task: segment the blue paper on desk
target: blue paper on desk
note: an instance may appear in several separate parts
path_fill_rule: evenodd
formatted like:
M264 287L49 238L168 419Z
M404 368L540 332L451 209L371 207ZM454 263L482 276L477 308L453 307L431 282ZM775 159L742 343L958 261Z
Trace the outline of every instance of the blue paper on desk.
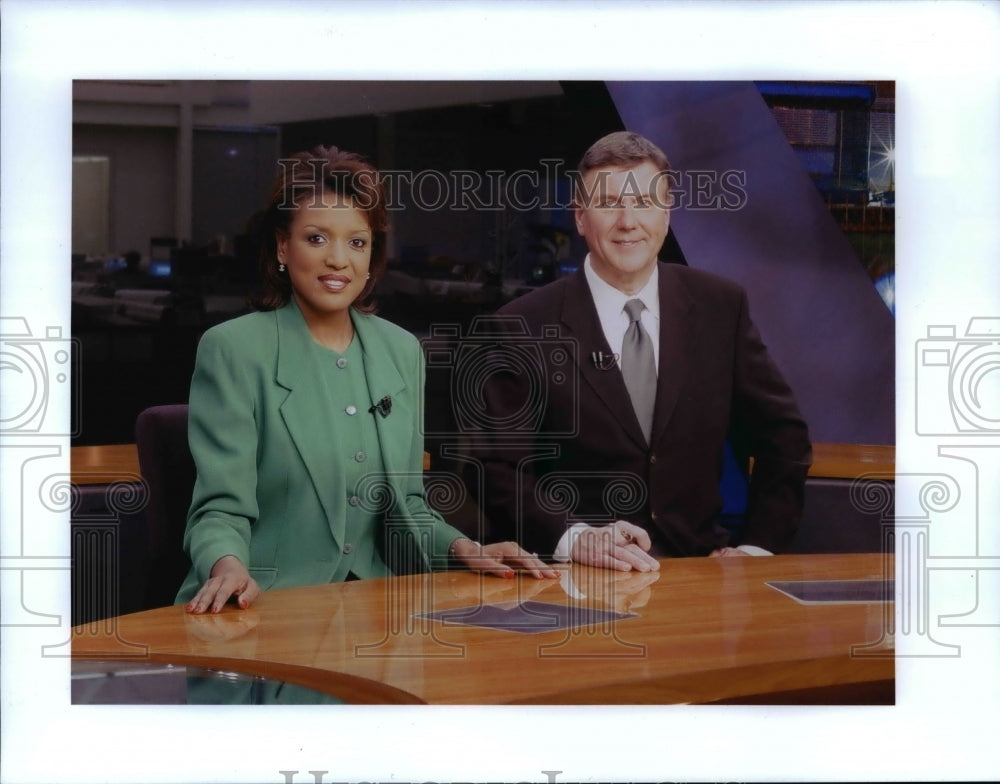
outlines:
M863 579L858 580L771 581L766 584L802 604L865 603L894 601L894 579Z
M623 613L584 606L552 604L532 601L519 602L515 600L496 604L474 605L418 614L414 617L437 620L447 624L467 625L530 634L540 633L573 628L635 617L635 613Z

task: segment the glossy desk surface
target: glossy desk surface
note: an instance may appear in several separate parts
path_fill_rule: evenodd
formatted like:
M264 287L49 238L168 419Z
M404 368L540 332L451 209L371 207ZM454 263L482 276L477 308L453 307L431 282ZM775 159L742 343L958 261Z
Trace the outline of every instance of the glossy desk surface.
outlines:
M141 475L139 467L137 446L135 443L71 447L71 480L73 484L86 485L107 484L124 481L139 482Z
M880 579L892 565L878 554L666 559L659 574L619 573L574 566L562 580L502 579L458 571L265 592L246 612L229 605L218 615L189 616L180 606L161 608L73 628L73 657L84 660L132 660L228 670L297 683L353 702L465 704L563 704L755 702L892 702L894 671L891 603L802 605L764 584L767 580ZM419 619L414 613L518 600L634 613L634 617L572 629L529 634ZM564 589L567 575L586 597L570 598Z
M813 477L838 478L852 479L867 473L894 473L895 448L891 446L855 444L817 443L813 445L814 461L809 473ZM105 445L72 447L71 452L72 481L76 484L103 484L119 481L136 481L140 474L136 444ZM424 454L424 470L430 469L430 454Z
M853 479L871 473L893 475L895 468L895 447L884 445L825 443L815 443L813 447L813 463L809 472L810 477Z

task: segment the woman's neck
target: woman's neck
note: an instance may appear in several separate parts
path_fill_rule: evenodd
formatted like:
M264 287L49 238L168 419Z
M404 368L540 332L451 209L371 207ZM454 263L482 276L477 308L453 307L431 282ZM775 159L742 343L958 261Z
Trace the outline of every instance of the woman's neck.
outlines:
M319 344L338 353L342 353L349 347L354 335L354 327L348 311L344 310L320 320L315 319L307 320L307 326L312 337Z

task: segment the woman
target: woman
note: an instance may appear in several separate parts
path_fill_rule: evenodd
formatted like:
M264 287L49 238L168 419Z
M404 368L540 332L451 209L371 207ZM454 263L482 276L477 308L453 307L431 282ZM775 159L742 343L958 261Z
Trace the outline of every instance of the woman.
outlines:
M240 608L249 607L262 590L384 576L395 572L425 570L450 561L511 578L515 566L538 577L556 577L557 573L510 541L482 546L466 538L426 505L421 473L424 442L419 429L424 376L423 353L415 337L372 313L372 293L386 265L386 199L376 171L358 156L330 147L284 159L267 208L258 218L261 231L259 311L208 329L200 343L190 393L189 439L198 472L184 543L194 565L176 597L192 613L217 612L234 596Z

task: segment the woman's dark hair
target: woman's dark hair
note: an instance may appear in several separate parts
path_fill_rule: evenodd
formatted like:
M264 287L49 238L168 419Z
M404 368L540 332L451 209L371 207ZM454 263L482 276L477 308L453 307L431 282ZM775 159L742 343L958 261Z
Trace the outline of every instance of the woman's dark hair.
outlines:
M268 205L251 220L250 231L258 247L258 266L260 290L251 302L257 310L273 310L288 304L292 293L288 272L280 272L277 254L277 238L279 234L287 234L296 210L303 204L320 204L332 202L324 196L338 195L352 199L353 206L365 213L372 235L369 277L364 288L352 306L359 311L369 313L374 311L374 287L386 268L387 242L387 217L385 192L376 169L360 155L330 147L319 146L308 152L301 152L279 160L279 173L272 187Z

